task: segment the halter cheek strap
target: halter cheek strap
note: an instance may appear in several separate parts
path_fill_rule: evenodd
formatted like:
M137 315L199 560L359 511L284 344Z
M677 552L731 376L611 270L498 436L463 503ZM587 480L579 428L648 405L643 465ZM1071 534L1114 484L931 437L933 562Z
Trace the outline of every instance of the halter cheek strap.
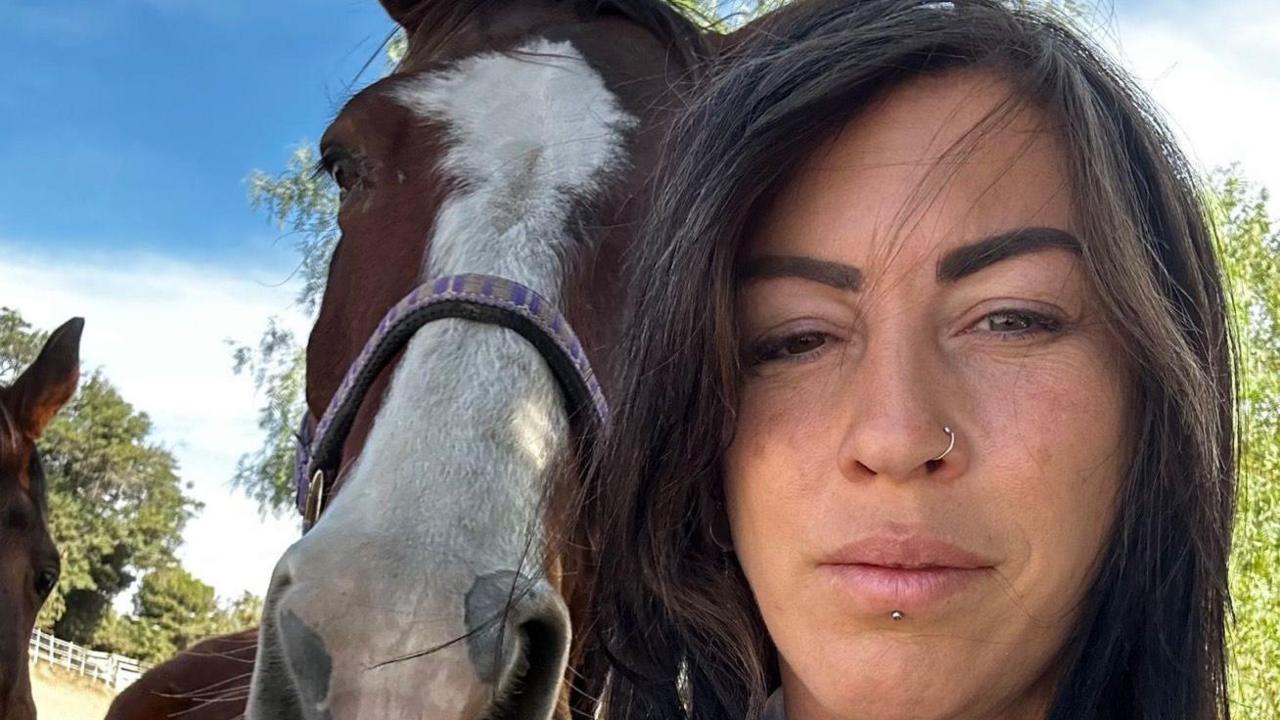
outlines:
M304 528L309 528L318 518L328 498L344 444L366 393L385 367L422 327L434 320L455 318L495 325L515 331L534 346L545 359L563 391L571 420L580 424L584 438L592 435L608 423L608 406L580 342L556 307L531 289L508 279L485 275L467 274L440 277L415 289L387 313L347 373L319 422L309 414L300 428L294 471L298 506L304 517Z

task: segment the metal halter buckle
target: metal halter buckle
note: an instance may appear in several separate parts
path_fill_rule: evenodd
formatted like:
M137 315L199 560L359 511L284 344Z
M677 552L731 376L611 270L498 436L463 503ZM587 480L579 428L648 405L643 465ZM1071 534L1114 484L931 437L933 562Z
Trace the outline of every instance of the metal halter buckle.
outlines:
M319 518L324 506L325 479L323 470L316 470L309 484L306 495L304 513L304 526L309 529Z

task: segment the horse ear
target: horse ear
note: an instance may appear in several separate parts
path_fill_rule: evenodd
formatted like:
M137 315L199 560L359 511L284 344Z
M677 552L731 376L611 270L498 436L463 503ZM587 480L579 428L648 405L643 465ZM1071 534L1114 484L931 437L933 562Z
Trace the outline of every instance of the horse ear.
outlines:
M79 350L84 322L82 318L73 318L52 333L35 362L14 382L9 392L19 429L33 440L39 437L56 414L75 393L80 373Z
M424 0L379 0L390 17L398 24L408 30L414 30L414 21L419 17Z

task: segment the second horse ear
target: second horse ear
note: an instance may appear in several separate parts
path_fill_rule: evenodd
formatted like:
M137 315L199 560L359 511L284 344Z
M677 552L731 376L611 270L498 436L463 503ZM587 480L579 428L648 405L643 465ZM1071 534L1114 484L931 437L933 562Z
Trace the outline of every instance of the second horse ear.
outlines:
M39 438L51 420L74 394L79 380L80 369L79 350L84 321L80 318L74 318L55 330L50 336L34 363L13 383L8 393L19 429L32 440Z

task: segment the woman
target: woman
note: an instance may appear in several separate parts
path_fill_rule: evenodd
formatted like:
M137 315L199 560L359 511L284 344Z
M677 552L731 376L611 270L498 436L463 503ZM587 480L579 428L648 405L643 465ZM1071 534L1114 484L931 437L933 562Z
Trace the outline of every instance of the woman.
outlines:
M1129 79L1062 23L988 2L803 0L754 29L714 74L675 132L648 248L643 249L625 353L631 362L611 434L587 485L590 523L601 561L595 605L602 661L595 678L604 718L961 719L1226 718L1224 627L1233 490L1232 366L1222 286L1203 209L1186 163Z

